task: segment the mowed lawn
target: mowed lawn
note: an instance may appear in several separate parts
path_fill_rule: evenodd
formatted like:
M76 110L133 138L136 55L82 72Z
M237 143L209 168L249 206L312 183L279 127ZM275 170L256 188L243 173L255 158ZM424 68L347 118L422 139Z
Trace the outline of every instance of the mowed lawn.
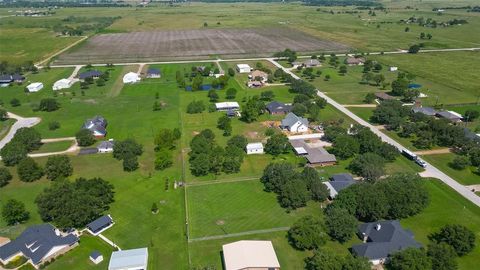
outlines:
M447 224L460 224L466 226L476 234L476 247L471 253L458 259L460 270L464 270L477 269L480 256L480 208L471 203L446 185L437 180L427 180L426 185L430 195L430 204L423 212L413 217L402 220L401 222L404 227L412 230L416 239L426 246L429 242L428 235L437 231L443 226Z
M425 155L421 157L431 163L445 173L460 183L465 185L469 185L480 184L480 173L477 168L473 166L469 166L462 170L456 170L450 167L449 165L454 159L456 155L452 153L447 154Z
M320 207L318 203L310 203L307 207L295 210L289 213L284 209L280 207L274 193L268 193L263 190L263 184L256 180L246 181L205 185L187 187L190 236L192 238L198 238L207 236L220 235L290 226L299 217L309 214L318 215L320 212Z

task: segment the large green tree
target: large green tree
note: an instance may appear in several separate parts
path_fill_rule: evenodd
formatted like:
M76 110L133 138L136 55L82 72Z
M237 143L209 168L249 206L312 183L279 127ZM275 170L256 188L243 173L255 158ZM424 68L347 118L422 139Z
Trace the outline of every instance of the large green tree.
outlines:
M475 233L466 227L462 225L456 224L448 224L441 228L439 232L434 233L429 237L433 240L438 243L445 243L451 245L459 256L465 255L472 251L475 247Z
M341 159L347 159L354 156L356 154L360 151L360 145L358 141L353 137L348 135L341 135L336 137L333 143L333 151L335 155Z
M14 199L10 199L6 201L7 202L3 205L2 212L2 218L6 221L7 225L13 225L24 222L29 219L29 213L30 212L26 211L24 203L20 201Z
M31 182L40 179L43 175L43 171L41 167L35 162L33 158L29 157L27 157L22 160L19 163L17 167L17 172L19 177L21 181L27 182Z
M67 177L72 175L73 171L73 167L71 164L69 157L65 155L55 155L48 158L44 169L47 179L54 180L61 178Z
M446 243L440 242L442 243L431 243L428 245L427 254L430 258L432 262L432 270L455 270L458 268L458 264L456 260L457 255L453 247Z
M338 207L328 207L325 212L326 216L325 218L325 222L329 236L333 239L343 243L351 239L357 230L357 221L354 216L345 209Z
M386 266L388 270L424 270L431 269L432 263L425 250L416 248L409 248L393 253L390 257L389 261Z
M376 180L385 174L385 160L380 156L374 153L367 153L360 155L356 156L349 165L349 169L356 174L361 176L368 180Z
M295 222L288 232L288 236L291 243L295 248L302 250L309 250L316 249L322 246L326 243L327 239L327 235L325 231L324 224L319 218L311 216L305 216Z
M10 172L7 168L3 167L1 167L0 170L0 187L2 187L6 185L11 181L12 177L12 176Z
M276 133L271 136L267 141L266 145L265 146L265 152L272 155L277 156L283 153L287 153L291 147L287 137L282 133Z
M95 142L96 141L94 136L90 130L86 129L80 129L76 134L76 140L79 146L90 146L94 144Z

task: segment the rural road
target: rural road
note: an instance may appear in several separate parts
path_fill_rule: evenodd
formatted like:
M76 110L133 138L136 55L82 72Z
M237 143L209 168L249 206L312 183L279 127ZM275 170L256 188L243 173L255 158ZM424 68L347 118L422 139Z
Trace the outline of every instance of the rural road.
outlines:
M256 58L247 58L225 59L214 59L192 60L168 61L140 62L118 63L113 63L114 65L123 66L135 65L146 64L179 64L198 63L221 62L228 62L251 61L258 61L265 60L269 61L275 58L263 57L258 57ZM465 48L443 49L438 49L420 50L419 53L444 52L467 51L475 51L480 50L480 47L475 47L473 48ZM402 54L406 54L409 52L406 50L397 50L399 51L381 52L373 52L367 53L370 55L375 55ZM55 68L76 67L76 64L70 64L66 65L51 65L50 68ZM347 56L352 54L350 53L343 54L335 54L338 56ZM312 56L304 55L302 56L298 56L298 58L309 58ZM100 64L92 64L92 66L104 66L107 64ZM282 67L286 72L287 68ZM325 57L329 57L329 55L325 55ZM41 66L38 67L41 68Z
M17 120L12 126L6 136L1 140L0 141L0 149L2 149L7 143L11 141L15 134L18 129L25 127L31 127L37 124L41 121L41 119L37 117L25 118L22 117L12 113L8 112L8 118L16 119Z
M60 155L77 152L80 148L79 147L75 137L63 137L65 138L61 138L43 139L40 141L43 143L48 143L66 141L70 141L74 142L69 148L63 151L53 152L38 153L28 154L28 156L33 158L50 156L55 155Z
M478 196L474 193L467 187L460 184L452 178L447 175L431 164L426 161L426 166L425 171L420 173L420 176L425 177L429 177L436 178L440 180L449 186L464 197L476 205L480 207L480 196ZM396 147L399 151L408 150L408 149L385 134L383 133L375 126L362 119L355 114L350 111L342 105L338 103L320 91L317 92L317 95L327 100L327 102L343 113L345 114L358 123L368 128L377 135L384 141ZM294 79L301 79L295 74L287 69L282 67L281 65L270 58L269 61L276 66L283 69L287 73L291 75Z

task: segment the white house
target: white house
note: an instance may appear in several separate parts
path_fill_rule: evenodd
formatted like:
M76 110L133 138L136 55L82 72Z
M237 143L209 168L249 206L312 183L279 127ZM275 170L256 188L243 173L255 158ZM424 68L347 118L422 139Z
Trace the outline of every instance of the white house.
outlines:
M253 154L263 154L264 152L263 144L260 142L256 143L248 143L246 146L246 152L248 155Z
M43 87L43 83L39 82L35 82L30 84L27 86L28 91L31 92L36 92L40 91Z
M394 66L390 66L392 67L389 67L389 71L393 72L398 70L398 67Z
M296 133L300 133L308 131L308 123L309 125L308 119L296 116L295 114L290 112L287 115L281 122L281 127L288 130L288 131Z
M53 86L53 90L59 90L69 88L73 85L74 81L73 80L65 79L61 79L57 81L56 81Z
M247 269L264 270L278 270L281 268L271 241L243 240L223 245L222 246L225 270L243 270Z
M94 264L98 264L103 261L103 255L98 251L94 251L90 254L89 258Z
M110 259L108 270L147 270L148 258L148 248L137 248L139 249L134 249L117 251L113 252Z
M236 68L239 73L248 73L252 71L252 68L247 64L237 64Z
M97 147L99 153L109 153L113 152L114 142L114 140L112 139L107 140L109 141L102 141Z
M139 82L141 80L139 75L138 74L133 72L128 72L130 73L125 74L123 78L123 83L126 84L133 84Z

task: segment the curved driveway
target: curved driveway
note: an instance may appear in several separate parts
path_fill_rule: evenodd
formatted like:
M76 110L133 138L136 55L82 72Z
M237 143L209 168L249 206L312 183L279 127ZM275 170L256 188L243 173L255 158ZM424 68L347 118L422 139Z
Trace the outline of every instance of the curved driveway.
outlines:
M431 164L426 162L427 165L424 171L419 174L423 177L429 177L436 178L440 180L449 186L464 197L476 205L480 207L480 196L478 196L474 193L467 187L460 184L452 178L447 175ZM342 105L338 103L323 93L324 92L317 91L317 95L327 100L327 102L333 106L340 111L348 116L358 123L369 128L373 132L379 136L383 141L388 143L396 147L399 151L408 150L408 149L385 134L381 132L378 128L372 125L366 121L362 119L350 111ZM276 66L283 69L287 73L291 75L294 79L301 79L297 75L282 66L271 58L270 57L269 61Z
M18 129L25 127L31 127L37 124L41 121L41 119L37 117L25 118L19 116L12 113L8 112L8 118L12 118L17 120L12 126L7 134L4 138L0 140L0 149L2 149L7 143L11 141L15 134Z

